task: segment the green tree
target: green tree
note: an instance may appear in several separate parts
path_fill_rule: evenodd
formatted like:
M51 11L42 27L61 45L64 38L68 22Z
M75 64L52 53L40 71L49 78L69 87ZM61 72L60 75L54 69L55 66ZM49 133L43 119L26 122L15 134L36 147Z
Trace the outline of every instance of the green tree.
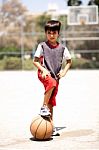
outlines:
M99 8L99 0L90 0L88 4L89 5L98 5Z
M36 25L35 23L36 28L36 32L37 31L41 32L44 31L44 27L46 22L51 19L51 16L46 14L46 12L44 13L43 14L38 16L35 21Z
M3 23L9 25L9 23L15 21L16 17L21 16L19 15L23 15L23 13L27 11L27 8L19 1L21 0L15 0L17 1L13 0L9 0L11 1L5 1L5 3L3 3L2 7L1 5L1 11L2 11L1 15L2 21Z

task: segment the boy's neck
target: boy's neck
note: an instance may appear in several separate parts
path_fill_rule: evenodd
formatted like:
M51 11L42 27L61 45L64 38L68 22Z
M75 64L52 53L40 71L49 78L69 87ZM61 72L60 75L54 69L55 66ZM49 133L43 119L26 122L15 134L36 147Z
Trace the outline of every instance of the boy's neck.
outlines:
M49 47L52 48L56 48L59 44L56 40L56 43L52 43L49 41L48 41L46 42Z

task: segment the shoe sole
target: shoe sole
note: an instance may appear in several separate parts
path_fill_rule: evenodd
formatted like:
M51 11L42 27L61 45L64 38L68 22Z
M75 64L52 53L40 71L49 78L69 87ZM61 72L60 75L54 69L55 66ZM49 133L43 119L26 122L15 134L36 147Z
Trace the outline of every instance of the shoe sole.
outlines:
M50 136L60 136L60 133L55 133L57 134L54 133Z
M39 114L41 117L50 118L52 116L48 115L43 115Z
M41 115L41 117L50 118L52 116L48 115Z

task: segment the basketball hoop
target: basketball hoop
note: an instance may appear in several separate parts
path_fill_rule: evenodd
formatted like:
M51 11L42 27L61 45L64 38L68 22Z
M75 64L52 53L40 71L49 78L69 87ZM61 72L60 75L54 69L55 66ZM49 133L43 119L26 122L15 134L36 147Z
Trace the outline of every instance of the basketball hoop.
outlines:
M68 14L67 21L68 25L89 25L98 24L98 6L94 5L90 6L72 6L68 7Z

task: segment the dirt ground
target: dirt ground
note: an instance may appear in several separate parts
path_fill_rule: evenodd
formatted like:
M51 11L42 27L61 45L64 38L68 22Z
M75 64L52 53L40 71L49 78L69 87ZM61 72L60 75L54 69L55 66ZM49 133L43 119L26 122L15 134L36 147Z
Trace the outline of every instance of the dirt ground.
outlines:
M37 73L32 71L8 71L0 72L0 150L54 150L52 149L59 150L99 150L99 70L70 70L65 77L60 80L59 91L57 97L57 105L54 109L54 125L60 128L67 127L59 132L62 134L58 137L53 137L49 140L45 141L41 141L31 140L32 136L30 132L30 125L33 118L38 115L41 106L43 101L43 96L44 90L43 86L37 78Z

